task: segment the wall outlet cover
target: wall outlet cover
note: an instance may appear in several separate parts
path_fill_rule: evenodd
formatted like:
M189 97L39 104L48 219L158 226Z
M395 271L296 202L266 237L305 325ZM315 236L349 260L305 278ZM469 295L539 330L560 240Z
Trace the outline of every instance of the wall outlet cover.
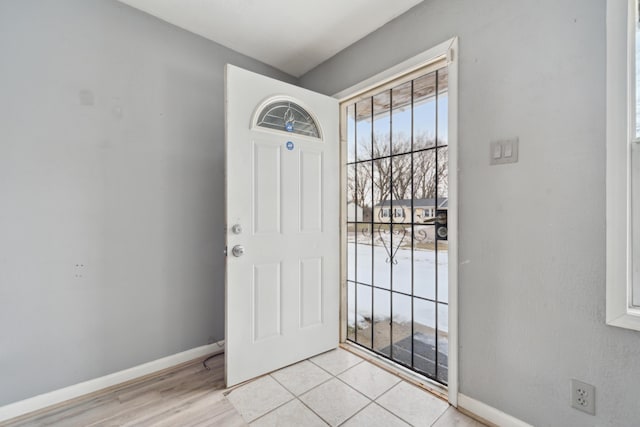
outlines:
M571 383L571 407L592 415L595 415L595 388L594 386L572 378Z

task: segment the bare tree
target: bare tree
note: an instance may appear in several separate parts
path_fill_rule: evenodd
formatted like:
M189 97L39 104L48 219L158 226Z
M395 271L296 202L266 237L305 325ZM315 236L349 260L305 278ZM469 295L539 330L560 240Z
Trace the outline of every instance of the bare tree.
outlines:
M448 171L448 150L438 149L438 169L437 176L438 182L437 197L441 198L448 197L448 178L449 180Z
M412 175L411 171L412 155L410 154L392 156L392 195L395 200L399 200L411 198L411 193ZM398 151L399 152L406 152L411 150L410 141L401 145L406 145L406 150Z
M415 199L430 198L435 198L436 194L440 197L445 197L448 192L448 151L445 149L434 149L414 153L413 177L414 195ZM416 136L416 145L426 147L435 145L432 137L423 134Z
M390 198L392 182L390 178L391 174L391 163L389 158L379 158L374 160L373 161L373 175L372 180L373 186L374 204L378 204Z
M347 202L352 202L363 208L371 206L372 194L372 180L371 165L367 163L362 163L355 165L349 166L347 170Z
M435 197L436 187L436 182L435 178L436 172L436 164L435 153L432 149L415 155L414 158L414 171L413 175L414 191L414 196L416 199L431 198Z
M348 174L348 197L363 207L369 206L372 194L375 205L391 199L399 200L413 198L419 199L426 198L446 197L448 189L448 165L447 150L439 149L427 150L411 153L412 144L409 137L401 133L393 134L392 140L387 133L374 134L372 145L368 140L360 141L359 152L362 157L374 159L369 163L360 163L358 168L350 167ZM426 133L414 135L414 146L421 147L433 147L435 143L433 136ZM392 151L390 140L394 146Z

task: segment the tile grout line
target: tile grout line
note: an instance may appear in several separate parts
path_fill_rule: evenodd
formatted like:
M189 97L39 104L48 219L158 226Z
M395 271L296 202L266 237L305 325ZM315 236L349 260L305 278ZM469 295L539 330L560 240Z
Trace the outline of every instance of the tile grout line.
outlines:
M331 426L331 424L326 420L312 408L309 406L303 401L297 397L296 398L299 402L313 413L322 421L329 426Z
M337 374L334 374L325 369L321 366L314 362L310 359L306 359L316 366L328 373L332 377L302 394L306 394L310 392L314 389L334 379L335 379L342 383L367 399L369 402L356 412L338 425L340 426L342 425L369 406L375 401L361 392L340 378L338 376L367 361L366 360L356 355L355 356L362 360L342 371ZM329 425L332 425L318 414L317 415ZM313 409L309 407L309 409L316 413ZM303 404L305 403L301 401Z
M397 414L387 408L377 401L377 400L392 389L398 386L403 383L414 386L412 383L402 380L397 383L392 387L373 401L383 409L410 425L413 426L413 424L407 420L403 418L400 414ZM447 406L441 414L437 416L435 420L429 425L432 427L444 414L451 406L447 401ZM417 388L426 394L431 394L425 390L421 390L418 386Z
M413 424L412 424L403 418L398 414L395 413L388 409L387 408L376 401L373 401L374 405L375 404L385 411L394 416L400 420L404 422L410 426L413 426Z
M343 425L360 413L373 404L374 404L374 401L370 400L368 404L367 404L362 408L342 422L343 423L338 424L338 427Z
M342 379L336 376L335 379L336 379L344 384L350 388L355 391L359 394L363 396L367 399L373 402L376 399L373 399L367 396L363 393L358 390L354 387L352 386ZM394 386L396 385L398 384L394 384Z
M424 390L443 400L448 401L446 396L447 392L446 385L438 383L418 371L414 371L399 364L392 359L388 359L383 355L370 350L354 342L346 342L341 344L341 348L390 373L396 376L406 382ZM411 372L403 372L403 369L409 371Z
M376 402L377 402L377 400L386 394L394 388L400 385L403 381L401 380L394 384L378 396L374 399L371 399ZM382 405L378 403L381 407Z
M304 402L300 398L301 395L307 393L323 384L324 384L332 379L331 377L317 385L299 395L290 390L283 384L278 380L270 374L275 381L279 384L286 390L291 393L295 398L291 400L296 400L300 402L303 406L307 407L310 411L320 418L320 420L324 422L328 425L331 425L326 420ZM304 360L309 360L308 358ZM292 401L286 402L288 403Z
M401 380L386 391L375 399L374 402L375 403L380 407L386 411L393 415L402 421L411 426L413 426L413 424L407 420L403 418L400 414L397 414L392 411L385 406L378 402L377 399L378 399L386 394L394 388L398 386L405 381L401 379Z
M330 375L335 377L360 364L366 361L362 358L352 353L349 353L357 357L361 360L355 364L343 370L336 374L334 374L315 362L311 359L305 359L312 363L326 372Z
M257 417L252 420L247 422L249 425L262 418L269 414L286 405L296 399L294 395L293 398L292 398L261 415Z
M302 394L306 394L337 377L336 376L310 359L304 359L304 361L308 361L323 371L327 373L330 377L326 380L307 390L300 395L297 395L286 387L270 373L259 378L269 377L282 387L294 397L272 409L247 423L250 424L267 415L273 412L294 400L297 400L310 410L324 422L329 425L331 424L328 422L300 399L299 398ZM364 358L362 360L350 367L340 372L340 374L358 365L364 361ZM235 408L235 405L229 400L233 407ZM247 383L248 384L256 380L252 380ZM239 389L242 385L233 390ZM236 409L240 414L237 408Z
M430 426L433 427L444 415L447 412L451 406L448 406L433 422Z
M374 404L411 426L412 424L399 415L390 410L378 402L378 399L385 395L402 383L407 382L403 378L399 377L397 382L382 392L376 398L371 398L358 390L341 378L339 376L367 361L367 360L355 354L353 355L362 360L336 374L334 374L310 359L304 359L328 374L329 378L321 382L307 390L299 394L295 393L287 387L270 373L266 375L272 379L293 397L285 402L275 407L267 412L252 420L247 424L251 424L292 402L296 400L318 417L323 422L328 425L332 425L303 401L299 398L307 394L334 379L338 381L365 398L368 402L360 409L337 425L339 426L343 425L370 406ZM450 406L449 406L433 421L432 426L446 413ZM369 362L372 366L377 367L375 364Z
M369 402L365 406L349 417L338 425L341 425L345 423L354 416L372 403L373 403L373 400L363 394L348 384L337 376L340 375L359 365L366 361L360 357L361 360L357 363L351 366L335 375L314 362L310 359L306 359L316 366L328 373L331 377L327 380L307 391L302 394L306 394L326 383L334 379L339 381L346 385L350 388L366 398ZM317 414L321 419L329 425L331 425L328 421L323 418L309 407L310 410ZM306 406L308 407L305 403L301 401Z
M324 422L330 425L327 421L309 407L293 392L286 387L272 375L272 372L250 381L245 384L238 385L227 393L228 394L236 390L261 378L269 377L282 387L294 397L292 398L250 421L246 421L248 425L284 406L294 400L300 401L304 406L308 408ZM328 374L330 378L320 383L301 394L305 394L311 391L334 378L336 377L333 374L309 359L305 359L302 361L308 361ZM244 417L231 401L230 401L225 394L225 397L242 417L244 419ZM356 364L355 366L363 362L361 361ZM341 372L346 372L349 368ZM280 370L274 371L277 372ZM297 363L303 362L301 361Z
M377 366L363 359L363 361L347 369L339 374L334 376L338 380L342 382L346 385L362 395L371 401L374 402L379 398L401 383L403 382L402 378L398 378L398 381L383 392L375 398L371 398L358 390L354 387L338 376L343 374L359 365L364 362L368 362L371 366L375 367ZM383 405L378 405L381 406Z
M384 391L374 398L370 398L371 400L375 402L379 398L386 394L388 392L392 389L398 385L403 382L402 378L396 377L398 381L386 389ZM373 365L372 363L371 365L375 367L374 363Z
M330 381L335 377L329 373L330 377L307 390L298 395L297 395L288 389L274 377L272 378L281 385L288 391L297 398L314 390L324 384Z
M290 391L269 374L267 374L255 379L250 381L245 384L243 384L233 390L234 391L239 389L244 386L252 383L257 380L262 378L269 377L275 381L287 391L293 397L285 402L280 404L261 415L249 421L246 420L244 416L240 411L227 396L224 396L225 400L226 398L232 406L241 416L249 425L253 423L259 419L282 407L283 406L296 399L295 394Z
M377 402L377 399L381 397L404 381L403 379L398 377L398 381L383 392L380 395L373 399L358 390L337 375L341 375L361 364L366 362L375 367L377 366L373 364L364 359L361 358L362 360L354 365L348 368L336 375L329 372L333 377L364 397L370 401L366 405L348 418L346 420L339 424L341 426L349 420L354 417L368 407L375 403L375 404L396 417L409 425L413 425L408 422L397 414L394 413L383 406ZM314 365L318 366L322 369L322 367L314 363ZM323 384L329 381L331 381L327 379ZM356 355L359 359L361 357ZM305 394L312 390L305 392Z
M335 375L318 365L310 359L306 359L327 372L333 377L369 400L370 402L342 423L339 425L343 424L370 405L373 402L383 409L409 425L413 427L413 424L406 420L404 418L388 409L376 400L381 397L402 383L406 383L413 386L399 376L399 382L397 382L373 400L340 378L338 376L361 364L361 363L366 362L370 363L373 367L377 365L371 363L357 355L353 354L357 357L361 358L362 360L354 365ZM426 391L416 387L422 392L427 393ZM441 414L436 420L440 418L444 414ZM314 389L311 389L303 394L305 394ZM331 380L329 379L323 383L323 384ZM313 388L318 388L321 384Z
M372 400L377 403L381 406L383 405L376 401L378 401L378 399L382 397L394 388L400 384L400 382L393 385L386 390L375 398L373 399Z

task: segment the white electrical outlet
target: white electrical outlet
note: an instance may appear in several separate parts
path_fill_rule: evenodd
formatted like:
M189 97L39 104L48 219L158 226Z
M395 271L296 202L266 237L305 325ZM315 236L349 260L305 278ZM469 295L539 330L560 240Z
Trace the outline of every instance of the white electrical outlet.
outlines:
M571 407L592 415L595 415L595 386L573 379L571 381Z
M74 274L76 279L80 279L83 278L86 273L85 272L85 264L81 263L77 263L76 265L75 263Z

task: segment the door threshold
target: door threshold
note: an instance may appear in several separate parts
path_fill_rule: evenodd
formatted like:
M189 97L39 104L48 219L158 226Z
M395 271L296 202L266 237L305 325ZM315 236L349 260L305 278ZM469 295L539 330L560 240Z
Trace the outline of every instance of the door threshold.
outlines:
M430 393L443 400L448 402L448 391L447 387L413 371L397 364L392 361L348 341L340 343L341 348L352 353L373 364Z

